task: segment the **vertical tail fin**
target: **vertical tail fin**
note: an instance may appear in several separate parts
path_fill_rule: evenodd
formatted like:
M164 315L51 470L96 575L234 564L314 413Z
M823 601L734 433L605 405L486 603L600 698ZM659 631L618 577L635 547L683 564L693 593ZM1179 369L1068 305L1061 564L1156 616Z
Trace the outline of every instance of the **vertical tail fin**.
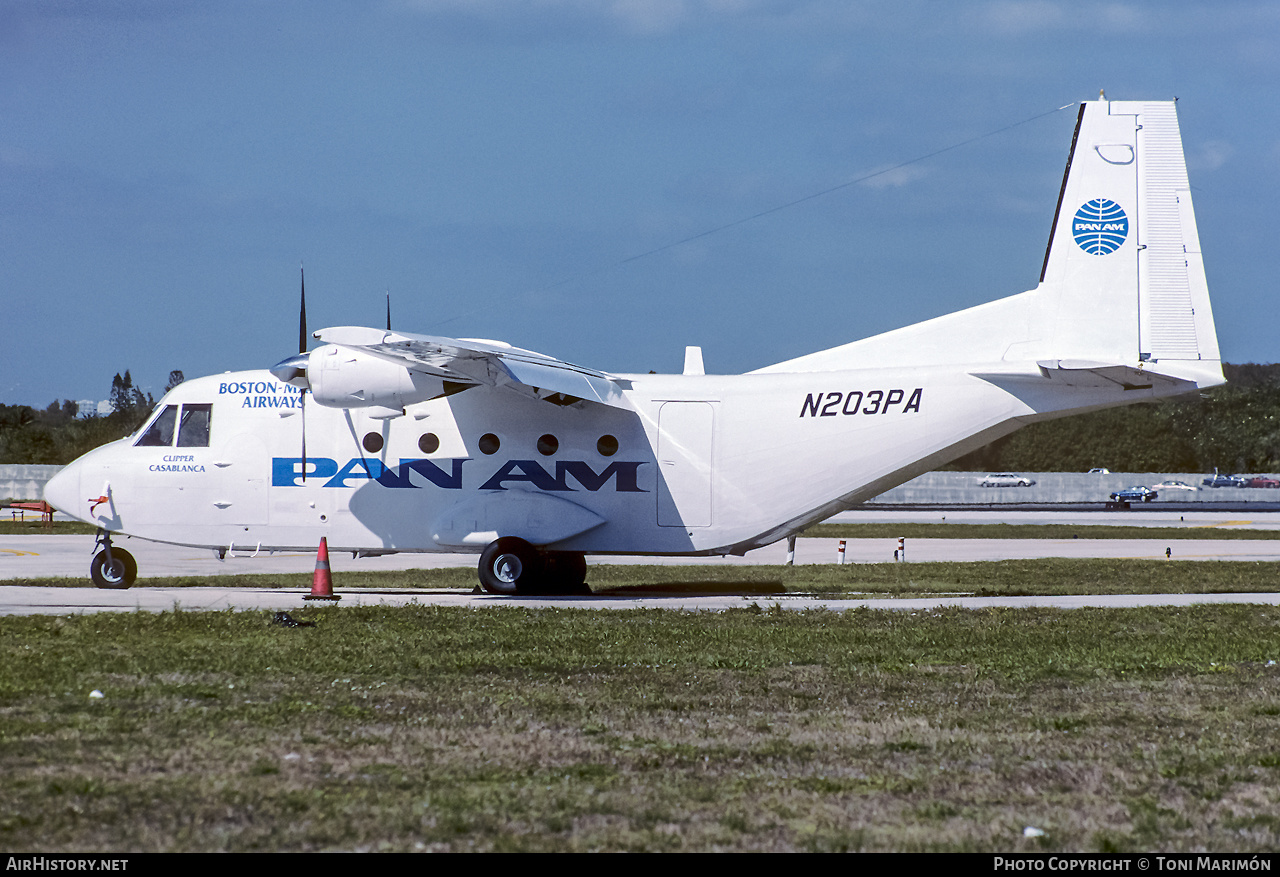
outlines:
M1100 100L1082 104L1038 289L1046 307L1048 348L1066 357L1121 363L1220 360L1174 102L1128 102Z
M1191 384L1204 389L1224 382L1174 102L1110 102L1103 99L1082 103L1038 285L1034 290L763 368L759 372L793 372L890 366L968 365L992 375L1006 368L1027 373L1028 367L1073 368L1120 367L1168 376L1176 390Z

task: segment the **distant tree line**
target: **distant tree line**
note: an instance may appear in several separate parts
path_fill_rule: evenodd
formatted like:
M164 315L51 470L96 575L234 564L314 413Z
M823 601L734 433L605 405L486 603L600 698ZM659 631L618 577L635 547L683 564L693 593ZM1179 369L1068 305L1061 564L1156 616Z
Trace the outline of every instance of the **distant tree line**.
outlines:
M1280 473L1280 364L1223 365L1229 384L1208 391L1201 397L1135 405L1033 424L967 455L943 468L955 471L1084 471L1096 467L1135 472L1179 472ZM113 378L110 399L112 411L102 417L93 412L78 413L74 402L65 399L39 411L28 406L0 404L0 463L65 464L95 447L131 434L146 420L155 400L134 386L129 371ZM165 392L183 381L182 372L173 371Z
M944 468L955 471L1083 471L1100 466L1119 472L1177 472L1280 473L1280 364L1223 365L1228 384L1208 391L1200 397L1141 404L1033 424L964 456Z
M95 411L79 412L77 403L70 400L55 401L42 410L23 405L0 404L0 464L65 464L94 448L129 435L145 421L154 406L154 398L135 386L127 369L123 375L117 373L113 378L109 398L111 412L101 416ZM165 392L183 381L182 371L172 371Z

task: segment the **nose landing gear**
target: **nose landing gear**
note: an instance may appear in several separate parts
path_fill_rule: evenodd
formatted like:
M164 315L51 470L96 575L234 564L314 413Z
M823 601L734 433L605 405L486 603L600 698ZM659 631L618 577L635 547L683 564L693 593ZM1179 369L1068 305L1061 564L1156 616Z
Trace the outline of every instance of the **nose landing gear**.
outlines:
M111 545L110 533L105 530L98 530L96 545L103 548L93 558L90 565L90 577L96 587L102 589L127 589L135 582L137 575L137 562L129 552Z

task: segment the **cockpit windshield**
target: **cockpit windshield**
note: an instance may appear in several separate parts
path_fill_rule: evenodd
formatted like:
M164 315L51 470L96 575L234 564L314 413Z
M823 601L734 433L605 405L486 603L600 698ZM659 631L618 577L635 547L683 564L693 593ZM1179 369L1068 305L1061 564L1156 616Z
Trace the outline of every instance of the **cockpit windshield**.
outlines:
M178 406L168 404L137 441L134 446L167 446L172 444L175 424L178 410Z
M167 404L136 442L134 446L173 446L176 426L177 447L209 447L212 404L185 404L181 406Z

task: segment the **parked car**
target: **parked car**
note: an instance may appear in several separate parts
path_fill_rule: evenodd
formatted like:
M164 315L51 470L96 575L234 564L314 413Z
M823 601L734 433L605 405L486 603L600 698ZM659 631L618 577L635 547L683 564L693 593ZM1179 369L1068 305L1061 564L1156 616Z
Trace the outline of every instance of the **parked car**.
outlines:
M981 487L1028 487L1034 485L1035 481L1026 477L1011 473L995 473L985 476L980 482Z
M1093 468L1089 470L1087 474L1110 474L1110 470L1106 468Z
M1131 486L1110 494L1110 498L1116 502L1149 502L1154 500L1158 496L1158 492L1146 486Z
M1226 487L1244 487L1246 483L1245 479L1236 475L1224 475L1215 473L1213 476L1207 477L1202 481L1203 485L1215 488Z
M1267 476L1255 476L1247 480L1244 486L1254 488L1280 488L1280 480Z
M1158 490L1164 490L1169 491L1173 490L1190 491L1194 492L1200 489L1183 481L1175 480L1167 480L1152 486Z

